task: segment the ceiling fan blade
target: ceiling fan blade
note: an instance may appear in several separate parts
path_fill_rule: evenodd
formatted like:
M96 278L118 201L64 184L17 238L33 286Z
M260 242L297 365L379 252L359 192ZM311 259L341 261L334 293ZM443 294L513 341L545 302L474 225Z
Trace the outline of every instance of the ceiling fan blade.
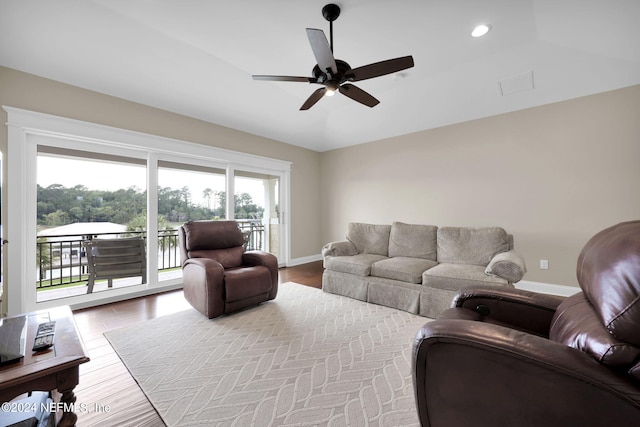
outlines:
M306 31L310 44L318 65L323 72L326 72L328 68L335 74L337 73L337 66L332 52L326 37L323 31L319 29L307 28Z
M374 97L368 93L354 85L348 83L339 87L340 93L358 102L370 107L374 107L375 105L379 104L379 100Z
M253 75L252 77L254 80L273 81L301 82L311 83L315 83L316 79L313 77L307 77L287 76L265 75Z
M327 89L323 87L314 91L301 107L300 110L307 110L317 103L324 95L326 90Z
M405 56L375 63L355 68L348 72L347 78L351 81L359 81L397 72L413 67L414 63L412 56Z

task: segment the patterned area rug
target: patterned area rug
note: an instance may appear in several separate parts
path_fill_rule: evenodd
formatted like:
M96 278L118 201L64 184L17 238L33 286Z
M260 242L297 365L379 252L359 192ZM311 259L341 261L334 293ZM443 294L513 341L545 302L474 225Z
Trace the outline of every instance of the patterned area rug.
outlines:
M428 319L397 310L326 293L318 289L292 283L281 284L277 299L251 309L209 320L193 309L159 318L131 327L109 332L105 335L142 389L168 426L284 426L322 425L333 426L418 426L411 375L411 352L413 339L418 330Z

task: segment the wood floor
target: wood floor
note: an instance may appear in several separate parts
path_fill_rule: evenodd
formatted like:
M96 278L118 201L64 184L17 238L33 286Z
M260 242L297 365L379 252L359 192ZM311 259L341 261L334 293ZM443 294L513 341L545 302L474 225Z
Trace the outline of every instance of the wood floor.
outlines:
M181 290L75 311L74 317L91 361L80 366L80 382L76 389L77 405L82 405L88 410L78 413L77 426L102 426L147 427L164 426L164 424L104 336L105 332L191 308L184 298ZM297 266L280 269L280 283L291 281L321 289L322 261Z

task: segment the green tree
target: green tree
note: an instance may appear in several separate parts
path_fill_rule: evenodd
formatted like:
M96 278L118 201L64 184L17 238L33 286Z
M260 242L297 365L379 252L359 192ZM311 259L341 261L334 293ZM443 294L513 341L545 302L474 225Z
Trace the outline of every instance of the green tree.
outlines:
M147 222L146 215L139 215L127 223L127 231L132 232L146 232L146 226Z
M174 234L175 231L171 227L164 216L160 215L158 217L158 246L161 251L163 251L171 248L177 246L177 240ZM140 215L127 224L127 231L131 232L135 232L135 235L139 235L140 232L146 232L146 228L147 222L146 215Z
M44 224L50 226L59 226L64 225L69 223L69 213L59 209L54 212L49 213L44 215Z
M209 188L205 188L203 191L203 196L207 201L207 208L210 209L211 209L211 199L214 193L214 191L213 190Z
M213 218L218 219L222 218L226 218L226 191L215 191L215 196L217 200L217 208L213 212Z
M246 193L241 193L234 196L235 214L235 218L240 219L255 219L262 218L264 209L258 206L254 203L250 194Z
M55 183L45 188L38 185L37 216L39 225L56 226L77 222L87 222L106 221L127 225L140 216L146 216L146 191L135 187L113 191L89 190L84 184L68 188ZM207 207L193 205L189 187L174 189L167 187L158 187L158 212L169 222L177 223L191 220L226 218L226 192L208 188L203 191L203 195L207 200ZM234 210L236 219L262 218L264 209L256 205L248 193L242 193L234 196Z
M75 206L70 208L68 212L70 217L73 220L70 222L84 222L84 215L82 207L78 206Z

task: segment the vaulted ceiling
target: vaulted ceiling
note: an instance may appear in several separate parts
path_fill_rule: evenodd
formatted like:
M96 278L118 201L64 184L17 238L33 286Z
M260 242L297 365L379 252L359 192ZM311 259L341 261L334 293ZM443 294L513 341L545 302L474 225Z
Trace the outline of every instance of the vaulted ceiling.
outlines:
M355 67L399 56L412 55L416 66L402 72L360 82L358 86L381 100L373 109L339 95L321 100L307 112L298 109L318 86L305 83L253 81L251 74L310 76L315 60L304 28L320 28L329 36L329 25L320 12L326 0L180 0L1 0L0 5L0 65L318 151L324 151L634 85L640 83L640 42L637 25L640 9L639 0L351 0L337 1L342 13L334 24L334 55ZM479 23L488 23L492 30L482 38L472 38L469 33Z

